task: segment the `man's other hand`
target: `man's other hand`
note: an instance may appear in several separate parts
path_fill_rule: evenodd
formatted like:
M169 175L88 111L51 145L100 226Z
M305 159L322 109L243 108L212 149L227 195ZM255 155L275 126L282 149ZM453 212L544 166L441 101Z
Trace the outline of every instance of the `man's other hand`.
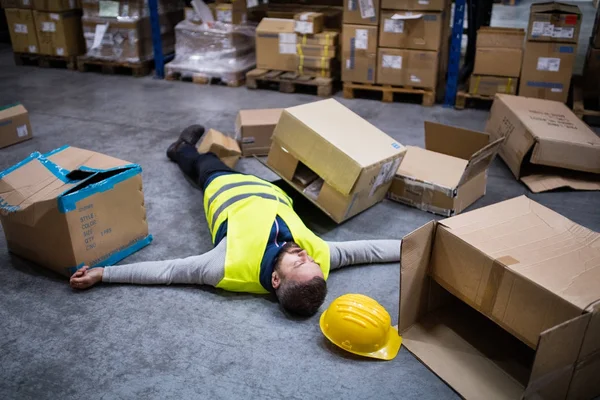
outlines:
M90 269L88 266L84 266L84 267L78 270L74 273L70 279L70 286L75 289L85 289L90 287L102 281L103 272L104 268L94 268Z

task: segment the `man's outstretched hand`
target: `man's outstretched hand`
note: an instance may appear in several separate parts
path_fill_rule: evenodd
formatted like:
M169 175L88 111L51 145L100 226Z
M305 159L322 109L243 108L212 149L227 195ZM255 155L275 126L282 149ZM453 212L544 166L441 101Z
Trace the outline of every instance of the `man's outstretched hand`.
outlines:
M75 289L85 289L90 287L102 281L103 272L104 268L94 268L90 269L88 266L84 266L84 267L78 270L74 273L70 279L70 286Z

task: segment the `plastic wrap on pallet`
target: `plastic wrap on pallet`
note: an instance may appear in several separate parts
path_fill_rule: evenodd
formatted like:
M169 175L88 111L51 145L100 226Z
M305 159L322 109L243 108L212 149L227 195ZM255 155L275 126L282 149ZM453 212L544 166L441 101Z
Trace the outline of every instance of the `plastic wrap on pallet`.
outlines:
M148 0L122 0L116 1L94 0L82 0L83 17L88 18L98 18L96 17L124 19L125 18L141 18L149 16ZM184 0L157 0L159 14L184 8L185 4Z
M178 73L185 77L198 74L211 78L219 78L226 82L243 79L245 72L255 67L255 25L246 24L240 25L225 24L221 22L198 24L186 20L179 23L175 28L176 42L175 59L167 65L167 73Z

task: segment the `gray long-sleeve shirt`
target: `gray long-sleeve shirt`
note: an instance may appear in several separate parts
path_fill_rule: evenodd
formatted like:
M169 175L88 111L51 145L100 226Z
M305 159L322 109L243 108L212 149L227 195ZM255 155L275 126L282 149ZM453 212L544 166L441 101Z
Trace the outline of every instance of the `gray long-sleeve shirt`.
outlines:
M223 279L224 275L226 252L226 240L222 240L215 248L204 254L180 259L145 262L109 267L104 269L102 282L117 283L146 284L201 284L215 286ZM400 240L365 240L363 241L335 242L327 242L330 249L330 269L334 270L348 265L395 262L400 261Z

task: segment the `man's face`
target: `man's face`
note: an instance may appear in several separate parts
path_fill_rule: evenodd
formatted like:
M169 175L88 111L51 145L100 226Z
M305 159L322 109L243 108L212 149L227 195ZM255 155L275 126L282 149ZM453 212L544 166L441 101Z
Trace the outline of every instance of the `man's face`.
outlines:
M298 282L307 282L315 277L319 277L323 278L324 276L319 265L308 255L306 251L300 248L293 248L284 254L282 258L278 270L273 272L272 281L273 286L276 290L280 284L282 279L287 279Z

